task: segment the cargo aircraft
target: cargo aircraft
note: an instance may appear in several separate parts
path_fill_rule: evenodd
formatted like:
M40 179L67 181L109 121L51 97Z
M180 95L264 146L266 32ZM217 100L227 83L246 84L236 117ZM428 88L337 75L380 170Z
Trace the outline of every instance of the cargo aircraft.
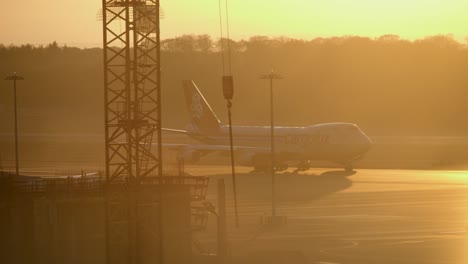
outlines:
M288 163L297 162L297 171L304 171L310 169L310 160L332 161L341 165L348 171L353 171L352 162L361 159L370 148L372 143L368 136L355 124L349 123L326 123L302 127L291 127L275 126L275 170L282 171L288 169ZM188 110L190 121L185 130L171 129L166 128L162 130L184 134L198 141L201 144L164 144L164 148L167 148L178 151L180 158L187 162L196 162L202 157L210 153L217 152L229 154L230 149L229 140L229 126L222 124L198 88L193 81L189 80L183 82L186 103ZM234 148L238 163L242 165L253 166L255 171L264 171L269 170L271 162L270 155L270 126L233 126Z

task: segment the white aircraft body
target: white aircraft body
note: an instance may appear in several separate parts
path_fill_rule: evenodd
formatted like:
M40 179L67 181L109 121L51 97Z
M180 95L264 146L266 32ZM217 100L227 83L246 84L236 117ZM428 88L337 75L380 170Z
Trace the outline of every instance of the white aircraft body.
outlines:
M370 148L372 143L368 136L356 125L351 123L325 123L302 127L287 127L275 126L274 130L275 136L275 168L280 171L288 168L288 162L297 161L297 170L309 170L311 160L323 160L335 162L343 165L346 170L352 170L352 162L361 158ZM229 126L222 124L217 117L202 94L193 81L184 81L184 89L190 120L186 130L168 129L163 130L185 134L197 140L201 144L165 144L165 147L179 151L181 157L187 162L196 162L203 156L209 153L218 152L229 153L230 149L229 142ZM269 170L271 162L270 154L271 126L233 126L234 148L239 163L243 165L251 165L256 170Z

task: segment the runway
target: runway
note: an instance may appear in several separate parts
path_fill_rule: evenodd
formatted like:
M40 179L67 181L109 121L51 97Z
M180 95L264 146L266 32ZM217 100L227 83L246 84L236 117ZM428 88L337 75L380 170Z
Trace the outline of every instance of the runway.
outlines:
M468 172L462 171L373 170L357 170L352 175L338 169L313 169L303 173L295 174L291 171L276 175L277 210L278 214L287 216L287 224L278 228L267 228L260 226L260 216L271 214L271 176L263 174L249 174L249 168L239 167L237 176L240 222L240 228L236 229L234 224L230 167L217 166L194 166L186 169L194 175L207 175L211 177L208 198L216 205L216 179L225 178L227 184L229 237L232 255L248 255L257 252L292 251L301 251L311 263L466 263L468 246ZM198 234L198 239L212 251L216 250L215 237L216 223L214 217L210 217L207 230Z

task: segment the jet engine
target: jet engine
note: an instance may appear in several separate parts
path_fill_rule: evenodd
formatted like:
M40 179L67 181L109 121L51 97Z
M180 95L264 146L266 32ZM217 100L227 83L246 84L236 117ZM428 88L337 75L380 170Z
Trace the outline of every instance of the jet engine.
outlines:
M240 165L247 166L252 166L254 162L255 158L255 154L251 152L244 152L246 153L241 153L241 155L239 155L239 157L238 161Z

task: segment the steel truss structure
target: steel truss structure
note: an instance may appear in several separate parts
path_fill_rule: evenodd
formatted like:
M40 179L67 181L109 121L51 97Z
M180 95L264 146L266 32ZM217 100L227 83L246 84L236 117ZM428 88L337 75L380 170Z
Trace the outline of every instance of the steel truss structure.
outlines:
M107 263L140 263L150 259L158 263L163 263L162 202L161 185L149 187L144 182L152 176L162 177L161 146L161 93L160 70L160 33L159 26L160 15L159 0L102 0L102 10L104 53L105 123L106 181L106 241ZM152 152L153 136L157 139L157 153ZM143 214L151 210L151 217ZM152 252L153 258L143 252Z
M161 123L160 46L159 17L159 0L103 0L102 16L103 26L104 54L105 116L106 152L106 175L108 183L130 179L138 181L149 175L162 175L161 156ZM157 150L154 154L151 148L154 136L157 140Z

